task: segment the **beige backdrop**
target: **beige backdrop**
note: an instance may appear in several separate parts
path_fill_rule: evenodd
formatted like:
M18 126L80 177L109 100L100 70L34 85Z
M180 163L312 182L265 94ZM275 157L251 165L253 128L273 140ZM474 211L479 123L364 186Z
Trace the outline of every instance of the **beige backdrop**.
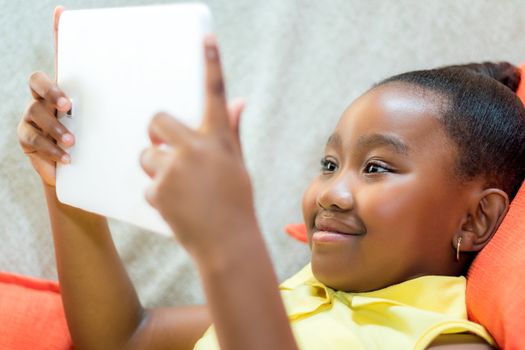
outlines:
M242 138L246 160L254 182L258 215L280 279L285 278L308 261L308 249L282 234L285 223L301 221L300 202L303 189L318 169L324 143L344 108L374 82L398 72L453 63L488 60L506 60L517 63L525 59L525 2L517 0L499 1L475 1L443 0L439 1L279 0L244 1L240 0L206 0L214 14L215 26L222 50L229 97L242 96L248 100L242 127ZM52 74L52 46L51 23L53 8L60 3L71 9L94 7L123 6L153 3L139 0L62 0L0 0L0 270L56 279L52 244L46 210L39 181L19 148L16 137L16 125L30 97L26 81L32 71L39 70ZM148 305L169 305L202 301L203 297L194 267L175 241L112 221L115 240L142 299Z

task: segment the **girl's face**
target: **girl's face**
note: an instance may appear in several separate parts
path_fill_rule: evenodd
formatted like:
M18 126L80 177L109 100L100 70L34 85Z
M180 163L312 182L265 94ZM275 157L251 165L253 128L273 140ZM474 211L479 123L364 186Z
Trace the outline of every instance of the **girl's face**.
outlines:
M419 92L407 85L391 83L373 89L355 101L345 112L327 143L320 174L316 177L305 192L303 200L303 212L312 252L312 269L317 279L334 289L357 292L375 290L419 276L429 274L452 275L458 273L453 236L460 228L465 218L467 192L454 177L456 151L446 135L438 119L441 100L436 94Z

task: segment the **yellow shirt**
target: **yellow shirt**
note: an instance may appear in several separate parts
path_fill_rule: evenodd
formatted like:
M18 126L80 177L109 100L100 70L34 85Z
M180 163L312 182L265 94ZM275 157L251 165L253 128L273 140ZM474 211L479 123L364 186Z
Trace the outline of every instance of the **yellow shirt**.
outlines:
M466 281L464 277L436 276L425 276L406 281L377 291L362 293L346 293L328 288L314 278L309 264L304 269L281 285L280 289L296 340L301 350L372 349L425 349L439 334L470 332L476 334L494 346L494 341L483 327L467 320L465 298ZM194 349L199 350L219 349L213 328L212 326L197 343ZM257 322L257 315L253 315L252 322Z

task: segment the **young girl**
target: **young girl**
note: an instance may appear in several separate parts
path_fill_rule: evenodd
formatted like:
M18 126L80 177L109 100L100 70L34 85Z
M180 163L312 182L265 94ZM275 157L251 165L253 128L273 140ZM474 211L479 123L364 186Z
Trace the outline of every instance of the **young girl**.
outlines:
M54 162L69 163L69 157L61 146L72 146L75 137L55 119L55 110L67 111L71 105L64 93L43 73L32 74L30 84L34 99L17 128L20 142L42 179L48 202L64 305L72 337L78 349L214 349L331 349L490 349L494 342L482 327L466 320L463 275L475 254L488 243L501 221L525 174L525 109L513 92L520 80L517 68L505 63L458 66L400 74L378 84L347 107L326 145L320 173L303 194L303 211L312 253L311 264L279 287L255 217L250 181L242 160L238 129L242 105L226 106L219 55L214 38L208 37L204 44L207 69L205 118L199 130L191 130L163 112L153 118L149 130L152 145L141 155L142 166L153 182L145 197L159 211L198 266L209 305L147 310L141 305L115 249L105 218L61 204L55 196Z

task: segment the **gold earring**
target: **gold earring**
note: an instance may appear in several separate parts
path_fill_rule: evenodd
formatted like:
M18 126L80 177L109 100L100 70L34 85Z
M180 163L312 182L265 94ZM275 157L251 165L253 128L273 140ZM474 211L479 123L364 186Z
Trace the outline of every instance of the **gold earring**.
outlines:
M459 260L460 248L461 240L462 242L462 237L459 237L457 241L456 254L456 258L458 262Z

